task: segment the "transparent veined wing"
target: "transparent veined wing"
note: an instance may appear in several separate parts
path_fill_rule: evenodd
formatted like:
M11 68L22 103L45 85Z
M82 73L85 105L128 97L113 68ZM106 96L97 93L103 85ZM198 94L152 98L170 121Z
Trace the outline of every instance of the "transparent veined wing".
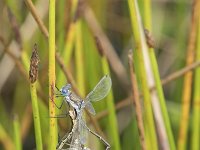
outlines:
M88 100L89 101L98 101L102 99L107 95L110 90L112 83L111 78L107 75L105 75L94 88L87 96L85 100L86 104Z
M85 145L87 141L88 133L87 129L85 128L86 124L83 118L82 119L82 115L79 119L78 124L79 135L80 134L79 136L80 142L82 145Z
M70 144L70 148L69 146L68 150L81 150L82 148L81 143L79 137L80 139L80 135L78 131L78 127L73 133L72 138Z
M97 114L96 113L94 108L92 104L88 101L85 106L86 109L93 115Z

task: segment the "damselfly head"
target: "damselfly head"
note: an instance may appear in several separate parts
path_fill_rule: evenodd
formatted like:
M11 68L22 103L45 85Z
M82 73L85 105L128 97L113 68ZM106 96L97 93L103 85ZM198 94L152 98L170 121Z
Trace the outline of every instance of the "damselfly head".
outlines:
M62 95L66 96L70 96L69 95L71 92L71 85L69 84L67 84L61 88L60 91L62 94Z

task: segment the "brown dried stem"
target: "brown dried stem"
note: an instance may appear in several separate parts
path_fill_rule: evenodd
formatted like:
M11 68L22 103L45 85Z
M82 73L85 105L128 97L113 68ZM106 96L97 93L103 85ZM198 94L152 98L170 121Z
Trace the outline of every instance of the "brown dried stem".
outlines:
M143 115L142 110L140 103L140 97L137 81L136 76L134 72L133 66L132 53L129 53L128 57L129 61L130 76L131 80L132 87L132 91L134 98L132 98L135 109L137 122L139 133L140 141L142 150L146 150L145 134L144 129L144 127L142 113Z

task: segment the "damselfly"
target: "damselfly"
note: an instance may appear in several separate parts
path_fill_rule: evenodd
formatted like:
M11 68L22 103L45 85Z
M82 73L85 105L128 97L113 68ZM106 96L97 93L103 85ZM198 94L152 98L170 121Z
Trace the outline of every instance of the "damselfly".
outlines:
M73 107L76 113L76 117L75 119L77 122L78 140L80 140L80 141L83 146L86 142L87 132L88 131L100 139L106 146L106 150L110 148L110 147L109 143L96 133L90 130L87 126L83 118L83 110L86 109L92 114L95 115L95 111L91 102L93 102L101 100L107 95L110 90L112 83L110 77L107 75L105 75L94 88L86 97L85 99L81 99L81 98L71 91L71 86L72 85L68 84L64 86L59 90L60 92L60 94L58 95L57 93L57 96L60 96L64 97L63 101L60 107L59 107L56 105L59 110L62 106L64 101Z
M65 135L59 143L57 147L57 150L64 150L65 148L64 147L66 144L69 148L66 149L67 150L90 150L90 149L86 147L82 144L81 145L80 135L78 129L79 129L78 125L79 125L78 121L79 121L76 116L76 114L74 110L70 110L69 113L70 116L72 120L73 125L72 129L70 133Z

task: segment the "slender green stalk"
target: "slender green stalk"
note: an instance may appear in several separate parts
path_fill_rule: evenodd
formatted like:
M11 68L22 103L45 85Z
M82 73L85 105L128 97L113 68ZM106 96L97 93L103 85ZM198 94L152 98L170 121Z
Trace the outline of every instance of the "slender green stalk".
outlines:
M75 55L76 71L76 75L77 85L80 90L81 97L82 96L84 96L86 92L85 87L85 81L84 68L83 51L83 47L82 32L81 28L82 24L82 21L80 20L78 20L76 24L76 46Z
M36 88L36 83L31 83L30 86L31 95L32 103L33 114L34 124L35 134L36 142L36 146L37 150L41 150L43 149L42 140L41 132L40 119L39 110L37 97Z
M116 150L120 150L121 149L120 144L120 140L118 132L118 128L117 119L115 111L114 103L114 99L112 89L111 91L107 97L106 104L107 102L107 108L109 112L108 118L109 122L109 126L108 126L110 134L110 139L109 137L110 141L112 138L112 149ZM103 56L102 59L102 64L103 72L104 74L108 74L109 75L110 73L109 66L105 56Z
M144 107L145 111L144 115L145 119L145 128L147 140L147 149L157 150L158 148L156 135L154 121L152 109L151 104L151 99L149 90L148 85L146 73L145 68L144 60L142 52L142 47L140 31L138 23L139 18L137 18L136 5L136 1L130 0L128 0L129 9L131 18L133 34L134 34L135 41L137 47L136 54L138 58L137 60L138 62L136 63L140 66L139 67L140 75L138 79L141 81L142 90L144 95Z
M49 116L55 116L55 108L56 108L53 102L55 98L54 94L55 82L55 0L49 0L49 95L51 100L49 102ZM57 122L56 118L51 118L50 121L50 136L49 149L51 150L55 150L56 148L58 138L57 135Z
M159 71L155 54L153 48L149 48L149 54L151 62L152 69L154 74L154 76L156 88L158 95L160 103L161 111L162 109L162 114L164 121L166 129L166 130L168 137L170 148L171 150L175 150L176 149L173 135L169 118L166 105L163 91L160 78ZM145 28L149 30L151 33L152 28L152 24L151 9L151 0L148 0L144 1L144 24Z
M191 150L199 150L200 148L200 142L199 144L200 138L200 104L199 106L200 102L200 68L198 68L195 70L194 79L194 85L193 104L193 108L192 125L192 133L191 146ZM196 57L196 61L199 61L200 59L200 17L198 17L198 24L197 28L198 28L197 36L197 40Z
M22 143L20 133L20 127L19 120L17 116L14 116L13 125L14 123L14 134L15 148L17 150L22 150Z
M63 59L64 57L65 63L68 67L69 65L69 63L72 56L73 48L75 40L75 24L73 23L71 23L69 27L69 31L68 31L66 40L65 42L64 51L61 52ZM59 87L61 87L63 84L64 83L66 82L66 78L62 71L59 71L58 74L57 78L56 83L58 86Z

